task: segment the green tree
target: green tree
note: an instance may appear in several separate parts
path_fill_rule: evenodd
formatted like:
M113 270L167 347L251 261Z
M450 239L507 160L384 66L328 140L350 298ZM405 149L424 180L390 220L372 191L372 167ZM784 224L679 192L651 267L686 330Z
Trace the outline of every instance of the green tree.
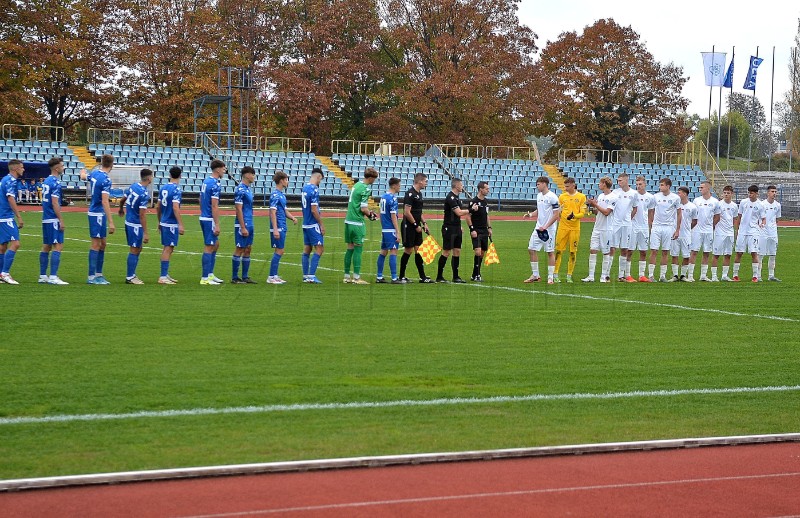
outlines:
M538 76L546 89L541 99L552 99L552 103L539 127L538 134L552 135L560 147L595 147L607 150L630 149L661 150L680 150L691 131L682 118L689 101L680 94L686 79L681 68L671 64L663 65L655 61L640 40L640 36L630 27L623 27L610 19L603 19L584 29L582 33L566 32L544 49L538 64Z

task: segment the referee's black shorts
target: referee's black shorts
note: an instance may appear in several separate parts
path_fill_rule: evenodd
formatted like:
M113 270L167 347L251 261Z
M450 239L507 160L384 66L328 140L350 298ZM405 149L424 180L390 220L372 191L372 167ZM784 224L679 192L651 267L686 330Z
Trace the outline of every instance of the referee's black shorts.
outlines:
M416 232L416 227L409 225L404 219L401 226L402 242L404 248L411 248L421 246L423 239L423 232Z
M479 248L484 251L488 250L489 240L489 236L488 229L476 229L477 237L471 238L472 242L473 249L477 249Z
M442 225L442 234L443 242L442 246L443 250L461 249L462 245L463 234L461 226L451 226Z

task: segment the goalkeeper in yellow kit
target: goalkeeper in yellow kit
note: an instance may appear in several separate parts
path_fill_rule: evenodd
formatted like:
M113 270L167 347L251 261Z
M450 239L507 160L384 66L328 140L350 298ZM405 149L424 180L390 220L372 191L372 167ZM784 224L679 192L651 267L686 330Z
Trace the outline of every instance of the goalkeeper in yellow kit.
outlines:
M559 197L559 204L561 208L561 215L556 237L555 256L555 269L554 282L560 282L559 275L562 255L569 247L569 256L567 270L566 282L572 283L572 276L576 262L580 231L581 219L586 215L586 196L576 190L576 183L574 178L568 177L565 181L565 191Z

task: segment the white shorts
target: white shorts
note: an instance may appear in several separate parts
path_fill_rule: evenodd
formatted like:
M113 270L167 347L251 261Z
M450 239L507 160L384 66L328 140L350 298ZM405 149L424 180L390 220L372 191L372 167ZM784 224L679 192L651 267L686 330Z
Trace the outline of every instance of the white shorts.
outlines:
M630 246L630 250L636 250L645 251L649 250L649 231L646 229L633 229L631 239Z
M777 255L778 240L777 237L762 237L761 241L759 244L761 250L759 254L766 256L773 256Z
M540 240L536 231L533 231L530 238L528 248L530 250L537 251L554 252L555 246L556 229L550 228L552 229L548 229L549 239L545 241Z
M621 226L623 227L613 228L610 236L611 246L618 249L629 249L631 245L632 227L630 226Z
M734 235L715 234L714 236L712 249L715 256L728 256L732 254L734 241Z
M608 230L603 230L593 229L590 240L590 250L598 250L605 255L609 253L611 248L610 243L610 236Z
M702 248L703 252L708 252L712 250L713 240L713 232L699 232L693 231L691 238L691 251L698 252Z
M680 257L687 258L690 256L691 240L689 237L683 237L679 236L678 238L671 241L670 252L671 257Z
M759 253L760 251L759 245L760 237L759 235L755 235L743 234L741 233L737 236L735 250L738 253L743 253L747 252L754 253Z
M674 227L664 226L653 226L650 235L650 250L671 250L672 238L675 231Z

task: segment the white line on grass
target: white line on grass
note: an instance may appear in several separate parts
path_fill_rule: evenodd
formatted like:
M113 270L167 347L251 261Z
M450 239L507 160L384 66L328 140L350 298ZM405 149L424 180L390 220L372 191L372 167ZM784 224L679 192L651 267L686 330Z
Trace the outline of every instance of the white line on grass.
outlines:
M83 421L101 421L148 418L234 414L272 413L279 412L383 408L460 405L576 400L598 400L695 395L707 395L788 392L800 391L800 385L785 385L779 386L687 389L594 393L536 394L517 396L503 396L460 398L443 398L424 400L364 401L340 403L306 403L216 408L203 408L148 411L114 414L90 414L58 415L38 417L10 417L0 418L0 425L56 423Z
M749 480L770 479L794 477L800 476L800 472L781 473L695 478L671 480L594 485L561 487L521 490L478 493L383 500L362 501L309 506L265 509L214 514L192 515L183 518L220 518L294 512L306 512L353 508L370 507L474 499L522 496L542 494L567 493L582 491L596 491L651 487Z

